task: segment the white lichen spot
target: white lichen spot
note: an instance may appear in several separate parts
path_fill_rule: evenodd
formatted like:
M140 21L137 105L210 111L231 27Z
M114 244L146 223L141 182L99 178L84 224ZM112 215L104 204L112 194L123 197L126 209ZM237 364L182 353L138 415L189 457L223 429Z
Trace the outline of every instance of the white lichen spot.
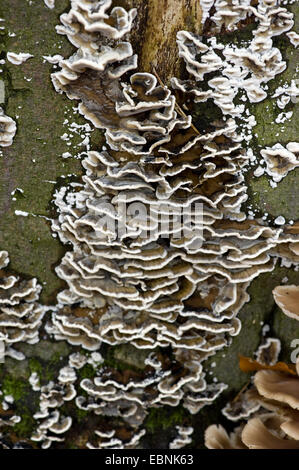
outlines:
M20 216L26 217L30 214L28 212L19 210L15 210L15 215Z
M62 154L62 158L66 158L64 159L72 157L72 154L69 152L65 152Z

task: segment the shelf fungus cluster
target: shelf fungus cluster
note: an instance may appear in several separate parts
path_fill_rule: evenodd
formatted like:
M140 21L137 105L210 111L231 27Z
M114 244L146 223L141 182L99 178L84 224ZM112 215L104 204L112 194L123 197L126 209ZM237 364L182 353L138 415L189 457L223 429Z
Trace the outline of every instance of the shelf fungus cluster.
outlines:
M226 387L222 384L207 384L202 373L202 369L199 358L194 353L183 371L182 364L178 361L179 357L175 357L172 363L164 354L149 353L145 361L145 368L142 374L129 371L123 373L110 369L103 369L93 380L83 379L80 386L86 392L88 399L79 396L76 401L77 406L84 410L93 410L95 414L120 417L126 423L133 428L140 428L150 408L164 405L171 406L177 406L183 399L184 406L192 413L196 413L204 406L212 402Z
M299 376L293 377L289 377L285 374L266 370L257 372L254 378L255 388L253 394L258 404L259 411L254 414L247 422L240 425L230 434L220 425L213 425L208 428L205 435L205 441L207 448L213 449L299 449L298 393L296 391L298 388ZM297 365L297 373L299 373L299 368Z
M68 184L54 192L57 216L51 227L68 249L55 272L66 284L45 322L44 333L57 340L66 340L72 352L55 379L45 382L37 372L31 372L29 382L40 406L32 415L36 422L30 441L46 450L55 442L58 448L73 429L73 410L80 416L92 414L91 427L80 439L80 446L91 449L134 448L141 446L150 409L183 406L192 416L214 401L228 386L208 377L204 361L228 345L242 329L238 314L249 298L247 290L252 280L261 274L272 271L279 259L286 267L299 263L299 223L268 225L264 218L247 217L244 206L248 198L245 173L253 153L248 143L252 137L250 130L257 123L245 105L262 101L267 97L267 83L287 68L281 53L273 44L273 37L289 32L289 38L295 42L293 14L273 0L200 0L203 13L203 37L185 30L177 33L178 55L186 67L184 79L173 77L166 87L158 75L137 70L138 59L129 40L137 13L135 8L128 11L111 0L71 0L71 10L61 15L57 32L67 37L77 51L67 59L56 55L52 82L56 91L79 103L78 110L92 125L105 133L106 145L87 151L84 157L82 183ZM299 378L272 370L258 370L253 387L222 412L232 421L256 416L229 436L223 428L212 426L206 433L207 447L258 447L274 438L283 448L298 438L298 393L294 391ZM12 346L19 342L36 343L44 313L51 308L38 304L40 288L35 279L22 281L6 274L7 252L0 252L0 339L5 347L4 354L21 360L24 356ZM298 142L267 147L261 151L269 175L276 183L298 166ZM142 367L113 367L101 352L120 350L125 345L144 358ZM257 362L265 367L275 367L280 349L279 340L267 338L257 351ZM275 290L275 300L290 317L297 318L297 287ZM183 421L171 438L170 448L178 449L192 443L193 427ZM235 45L220 43L223 32L230 33L250 22L252 38ZM0 145L10 145L16 130L14 121L0 114ZM298 93L293 85L287 90L275 90L283 108ZM201 104L208 102L214 112L201 116ZM248 127L249 133L240 132L240 123ZM54 8L54 1L44 0L47 7Z
M205 442L207 447L213 449L299 449L299 360L290 366L284 363L277 363L279 349L278 340L272 339L266 342L266 347L259 348L258 362L260 370L254 374L252 386L247 390L242 392L236 400L226 406L223 413L229 420L242 422L230 435L221 425L212 425L205 432ZM273 291L274 299L287 315L298 319L298 303L294 304L294 296L298 294L299 290L298 286L278 286ZM261 352L263 352L263 359L261 362ZM266 360L264 354L267 348Z
M245 107L240 101L240 93L242 101L256 103L264 100L267 96L266 83L286 69L286 63L282 58L280 50L273 46L273 37L290 30L294 24L293 14L283 7L277 7L277 0L260 0L257 6L252 6L250 1L222 1L209 2L214 4L215 14L210 17L211 24L208 29L210 33L216 34L223 28L229 32L236 31L238 23L250 16L257 26L252 33L252 39L247 41L246 47L238 47L231 43L224 45L214 36L205 39L185 31L180 31L177 36L178 40L179 54L184 60L191 79L182 81L175 78L172 81L173 87L189 94L193 95L195 103L205 102L210 99L220 108L224 116L242 117ZM203 82L204 77L213 73L213 78L208 78Z
M39 341L39 331L45 311L44 307L38 303L39 295L41 288L36 279L24 280L15 275L10 275L5 269L9 262L8 253L2 250L0 253L0 341L1 345L0 356L1 363L7 355L20 361L26 357L21 352L14 349L14 345L23 342L34 344Z
M256 1L248 0L200 0L201 7L205 13L204 18L209 21L208 30L214 34L220 33L226 31L230 33L238 30L240 26L246 20L258 19L259 23L258 32L254 32L256 36L260 36L265 41L272 35L280 35L285 32L290 30L294 26L293 15L286 8L280 5L282 2L279 0L260 0Z
M0 108L0 146L2 147L6 147L11 145L13 141L14 137L16 133L16 124L14 120L10 117L6 115L5 114L2 108Z
M31 437L31 441L38 443L43 449L47 449L55 442L64 442L66 433L72 428L72 416L66 415L68 402L72 407L76 406L79 412L93 414L94 418L92 427L88 435L80 438L84 444L84 448L99 449L115 448L124 449L136 448L145 433L144 424L149 408L166 405L171 406L178 405L183 396L190 411L201 408L215 399L224 388L219 384L207 385L203 377L199 382L200 371L193 360L193 369L189 360L189 372L182 373L180 364L176 363L175 367L171 369L171 365L175 360L171 360L167 354L150 352L147 356L143 370L136 371L128 369L121 372L104 364L100 353L96 352L82 354L78 352L70 355L66 366L59 370L58 377L41 386L43 376L35 372L31 374L29 381L34 392L39 392L39 408L32 417L36 420L36 427ZM180 448L191 442L190 435L194 429L188 427L178 427L178 436L170 444L170 448ZM82 368L89 364L93 370L94 378L80 378ZM108 418L113 419L114 425ZM107 418L104 422L101 418Z
M263 220L248 220L240 207L248 199L242 170L247 165L249 157L241 142L235 118L242 111L242 105L235 105L234 99L240 89L244 89L250 102L262 101L267 96L262 85L286 68L279 49L273 48L272 37L288 30L293 26L292 15L285 8L275 8L274 3L261 1L258 6L230 4L211 18L220 29L223 22L228 30L248 15L257 20L253 40L247 48L217 45L216 39L204 44L201 37L181 30L177 35L179 56L184 59L190 79L184 81L175 78L172 81L173 91L158 81L157 77L149 73L131 72L137 67L137 58L127 37L136 15L135 9L127 11L120 7L111 8L111 1L71 0L72 9L62 15L58 33L66 35L77 51L67 59L60 61L61 70L51 75L55 90L79 101L79 110L94 126L105 131L106 145L100 150L89 151L84 161L83 189L64 188L56 192L55 200L60 216L52 223L62 242L71 246L56 271L69 287L58 295L58 307L45 329L56 338L95 352L104 342L111 346L128 343L141 350L171 347L174 357L173 363L166 364L150 355L149 366L151 370L146 380L103 374L81 384L89 398L77 397L77 406L96 413L118 414L132 426L140 426L148 407L166 404L174 407L182 402L191 413L197 413L205 404L211 403L225 387L224 384L206 384L202 362L218 350L230 344L232 336L239 334L241 325L236 315L249 298L246 292L249 283L261 273L273 270L278 256L299 261L290 248L298 239L298 231L291 227L269 228ZM213 120L200 132L181 107L181 95L190 101L190 92L197 103L211 98L220 109L224 119ZM211 89L201 90L206 74L216 72L220 75L207 82ZM98 435L105 442L114 435ZM236 14L225 16L230 5Z

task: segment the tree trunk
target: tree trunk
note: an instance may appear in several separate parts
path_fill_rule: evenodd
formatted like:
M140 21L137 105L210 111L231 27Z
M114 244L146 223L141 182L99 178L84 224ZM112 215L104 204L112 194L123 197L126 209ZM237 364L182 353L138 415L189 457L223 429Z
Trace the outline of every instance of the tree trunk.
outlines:
M49 75L58 68L46 61L43 57L58 54L68 58L75 50L65 36L57 34L55 30L60 14L70 9L69 0L56 0L55 9L48 9L42 0L0 0L0 15L5 21L0 23L1 59L5 59L7 52L28 52L34 56L18 67L7 61L1 66L0 83L4 83L5 97L1 104L6 114L17 122L17 132L12 145L1 150L0 155L0 250L8 251L10 259L9 271L27 279L36 277L42 286L41 303L55 306L57 293L66 286L55 272L55 268L69 247L62 244L51 230L51 219L57 216L53 200L54 191L70 181L82 182L81 152L85 152L84 135L76 125L85 126L87 121L78 113L76 101L71 101L63 94L56 94ZM238 369L238 355L253 356L262 336L262 325L271 324L271 334L283 340L283 360L288 361L291 339L299 336L298 323L287 320L273 302L271 290L287 276L289 284L298 284L298 272L279 266L271 273L263 274L253 282L250 288L251 301L241 310L242 330L225 352L221 352L210 361L217 363L216 369L210 368L220 381L228 382L228 389L212 408L206 408L194 417L181 408L153 410L147 422L147 446L152 449L166 446L165 430L172 433L175 426L186 422L196 429L194 437L196 447L203 447L203 432L208 425L219 421L220 411L228 398L233 398L250 377ZM129 8L136 7L138 12L134 28L130 36L134 51L139 55L138 70L155 74L166 86L172 77L186 78L185 65L178 55L176 33L182 29L202 35L202 13L199 0L115 0L113 4ZM44 335L38 345L23 345L26 359L20 363L9 357L0 369L0 380L10 392L9 383L21 394L24 427L19 426L18 434L11 434L12 439L29 438L33 424L31 416L36 406L28 380L31 373L42 368L51 380L60 368L66 365L68 355L76 349L63 341L57 343ZM298 220L298 168L292 172L274 189L270 187L266 178L254 179L251 170L246 175L249 198L246 204L261 216L267 211L273 219L281 214L287 219ZM267 100L252 105L252 112L257 119L253 142L254 150L280 142L285 143L298 140L298 106L294 107L292 118L283 125L275 122L276 108ZM288 43L282 42L280 49L288 65L287 70L274 79L271 90L294 77L298 55ZM119 363L124 369L145 358L128 346L116 347L107 360L109 366ZM85 415L74 412L75 426L63 446L80 448L80 440L76 435L85 436L88 432L89 422ZM91 132L90 141L91 149L99 149L104 143L103 132L97 129ZM238 45L243 40L242 34L221 31L221 39ZM200 119L204 120L210 112L207 104L200 108ZM289 7L296 14L298 22L299 6L294 4ZM250 25L243 25L241 31L245 34Z

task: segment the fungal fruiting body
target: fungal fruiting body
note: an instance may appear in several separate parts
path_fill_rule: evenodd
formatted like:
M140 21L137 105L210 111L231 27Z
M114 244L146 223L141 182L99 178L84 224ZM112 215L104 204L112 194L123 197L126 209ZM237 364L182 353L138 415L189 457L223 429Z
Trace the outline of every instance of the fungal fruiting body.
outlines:
M64 442L63 434L69 430L72 424L72 418L61 414L60 409L64 404L74 399L77 393L73 384L77 378L75 369L69 366L67 366L59 370L57 384L52 381L42 386L38 386L36 378L31 376L32 389L40 392L39 401L39 410L34 415L37 425L35 430L31 437L32 441L41 443L41 448L46 449L50 447L53 442Z
M232 421L240 421L239 426L229 435L221 425L212 425L205 431L205 443L208 448L217 449L235 449L239 448L262 449L299 449L299 419L298 415L299 403L299 359L292 370L288 365L288 370L283 371L278 367L271 370L260 370L253 376L253 386L241 393L238 399L228 404L223 410L223 414ZM275 301L283 310L286 315L298 320L299 306L296 295L298 299L299 290L298 286L277 286L273 292ZM275 366L280 348L279 341L274 338L269 339L263 348L259 348L258 358L261 368L268 365ZM267 350L267 360L261 360L261 353ZM285 366L287 364L279 363Z
M22 280L17 276L8 274L5 269L9 262L8 253L5 251L0 251L0 267L1 271L0 282L0 340L3 345L3 355L12 357L18 360L23 360L25 357L23 353L15 349L14 346L21 342L26 342L30 344L34 344L39 341L39 331L45 311L43 306L38 303L39 296L41 288L36 279L26 280ZM1 353L1 360L3 358Z
M268 147L262 150L261 149L261 154L266 164L266 171L269 176L271 176L274 182L279 182L291 171L299 166L299 143L295 142L291 142L286 145L285 149L281 144L277 144L270 148Z
M5 115L1 107L0 109L0 146L5 147L10 146L16 133L16 124L14 120L10 117Z
M44 0L45 5L50 9L53 9L55 6L55 0Z
M20 65L25 62L29 59L33 57L33 55L29 53L25 53L21 52L21 53L8 52L7 55L7 57L8 61L15 65Z
M145 432L145 420L150 410L159 407L184 407L194 416L206 405L213 403L227 386L217 380L209 381L205 369L205 360L230 344L242 326L237 314L249 299L247 288L258 275L273 270L278 260L290 267L299 262L299 224L286 224L283 217L277 217L273 228L262 218L249 217L243 208L248 198L245 175L253 156L251 142L256 121L249 104L262 102L267 96L267 83L285 70L287 65L279 49L273 45L273 38L290 31L294 24L293 15L274 0L244 1L201 0L203 36L186 31L177 32L178 54L186 66L185 80L173 76L167 87L154 73L137 71L138 59L129 40L138 10L114 6L112 0L71 0L71 10L61 15L57 33L65 35L77 50L68 59L58 55L42 57L57 68L51 77L55 90L78 102L78 110L92 126L104 130L105 146L87 151L83 163L82 183L57 189L54 196L57 212L51 228L69 249L56 269L57 275L66 282L66 288L57 295L57 303L45 323L45 333L76 348L50 382L36 372L31 373L29 382L33 391L39 394L39 408L33 416L36 421L30 440L46 449L54 443L62 443L74 423L67 403L74 405L78 414L93 413L94 421L82 446L92 449L130 449L140 446ZM0 297L0 336L2 323L4 343L13 342L7 332L13 331L13 341L35 342L44 311L37 302L39 287L35 280L21 282L13 276L3 280L7 294L2 310ZM298 142L279 144L260 150L269 174L276 183L298 166ZM263 393L256 383L259 396L245 393L239 401L227 405L223 412L231 420L247 418L260 409ZM123 370L106 361L103 352L123 345L130 346L141 359L142 367ZM240 433L246 426L230 437L223 428L211 427L206 434L208 447L250 447L249 439L241 440ZM270 367L276 364L280 348L279 340L267 337L256 353L258 363ZM252 37L238 45L221 43L221 32L233 32L248 21L253 24ZM171 449L179 449L192 443L193 426L176 426L176 434L168 444ZM287 88L277 89L274 95L283 110L298 93L297 87L292 83ZM15 131L9 118L3 115L3 142L11 142ZM250 425L259 430L269 425L268 414L260 416ZM277 292L276 297L286 294L289 316L293 316L293 292ZM202 102L212 106L212 118L200 116ZM270 369L256 373L265 388ZM45 0L46 7L54 8L54 1ZM7 254L2 252L3 264L7 263ZM8 304L16 296L18 304ZM257 175L266 171L260 166ZM297 38L289 32L290 41ZM84 376L85 366L90 374Z
M123 39L132 27L137 11L115 7L108 13L112 1L92 2L73 0L70 12L62 15L58 33L65 34L78 49L71 57L60 62L61 70L51 75L55 90L79 101L79 110L94 126L105 130L107 146L98 151L90 151L84 161L84 187L81 191L57 192L55 199L60 215L53 225L63 243L71 244L74 249L66 254L56 273L67 282L69 288L58 295L59 307L45 327L49 334L92 351L98 349L102 342L114 345L129 343L140 349L152 349L171 346L176 360L184 370L182 378L175 377L173 366L153 380L158 390L152 401L142 403L144 408L165 403L175 406L181 401L191 413L197 413L204 404L211 403L225 387L224 383L207 386L201 362L209 356L230 343L230 338L240 331L240 321L235 317L248 298L246 290L251 280L260 274L273 269L278 255L288 257L290 244L296 242L298 235L284 228L272 229L261 220L247 220L240 207L247 199L243 171L250 158L242 146L235 119L245 108L234 104L234 98L240 89L244 89L250 102L259 102L267 96L261 85L283 71L286 66L278 49L272 47L272 37L291 28L293 24L292 15L262 1L256 9L248 5L248 14L256 16L258 27L249 48L238 49L211 41L209 47L196 35L183 31L177 34L179 52L191 77L189 81L172 80L172 86L187 96L192 92L197 103L211 98L227 118L209 122L208 131L199 131L192 125L191 116L179 113L175 93L158 83L156 77L149 73L134 72L125 80L138 63L131 44ZM101 395L105 382L101 376L93 381L86 380L81 385L92 398L92 409L103 412L105 400ZM185 233L179 233L174 221L183 213L191 223ZM122 402L135 403L136 384L131 390L119 391ZM209 81L210 91L200 90L205 73L218 72L220 77ZM234 22L227 23L220 11L214 18L218 28L224 21L228 29L234 28ZM144 418L140 413L137 400L129 416L140 415L140 425ZM194 210L197 203L201 208L201 218L194 219ZM239 21L247 15L243 6L239 12ZM165 217L170 218L170 225L162 224ZM78 398L77 405L85 407L83 400ZM113 393L119 389L115 379ZM279 20L279 27L270 18ZM117 402L107 395L107 401Z
M299 44L299 36L295 31L291 31L287 33L287 37L288 35L290 42L295 46L293 47L297 48Z
M273 295L276 303L288 317L298 320L299 318L299 286L293 285L288 286L277 286L273 291Z

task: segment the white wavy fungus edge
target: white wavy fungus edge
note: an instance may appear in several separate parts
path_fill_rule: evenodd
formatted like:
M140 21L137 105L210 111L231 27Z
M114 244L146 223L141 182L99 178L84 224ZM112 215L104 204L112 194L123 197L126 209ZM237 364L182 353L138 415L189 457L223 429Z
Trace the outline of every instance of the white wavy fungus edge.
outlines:
M137 66L137 56L133 54L131 43L122 40L131 29L137 11L116 7L108 14L112 1L71 0L71 12L63 14L56 32L66 35L79 50L71 57L60 61L61 70L51 75L55 90L80 101L79 111L97 127L105 129L107 144L100 152L89 152L83 163L85 170L83 190L71 192L64 188L56 193L56 203L60 214L53 227L63 242L74 248L66 254L56 273L68 283L68 289L59 294L59 304L45 328L50 334L93 352L88 360L79 353L71 355L68 366L60 370L58 380L41 387L37 376L31 376L31 386L40 391L40 411L33 416L39 422L32 438L47 449L53 441L60 441L73 422L70 416L61 416L59 409L65 401L76 399L78 408L107 416L120 416L133 430L130 441L125 443L116 437L117 430L96 430L97 443L89 442L88 448L135 448L146 431L140 429L149 407L165 405L176 406L181 402L192 413L213 402L225 388L225 384L206 384L202 361L230 343L230 338L238 333L241 325L236 315L249 298L246 290L250 282L262 272L272 271L278 256L291 264L299 261L292 248L299 236L287 226L272 230L261 220L248 222L240 207L247 197L242 170L250 158L242 149L235 119L244 109L232 102L239 90L244 90L249 100L255 103L267 97L263 85L286 68L278 49L272 47L272 37L289 30L293 25L292 15L273 1L260 0L256 9L245 2L215 2L215 12L212 19L216 33L224 25L229 32L235 30L239 21L254 15L258 24L253 40L248 47L237 48L201 38L185 31L178 32L179 55L185 60L190 77L188 81L172 80L172 87L194 95L197 102L212 99L228 118L211 124L212 130L207 134L191 133L191 116L183 117L177 112L175 96L169 88L159 86L155 77L147 73L134 73L127 82L122 78ZM148 220L151 226L158 227L158 220L172 210L175 216L184 206L190 218L192 205L197 202L203 204L203 218L198 227L204 235L200 249L194 242L201 236L176 238L169 228L166 243L161 243L163 228L147 240L141 237L132 218L124 223L128 236L115 237L98 229L101 218L116 219L116 204L142 202L153 210ZM86 396L78 396L74 383L77 379L76 371L89 361L94 366L101 358L95 356L103 341L111 345L129 343L140 349L150 349L145 362L151 373L145 378L132 379L127 383L115 372L102 371L93 379L84 379L79 383ZM95 76L100 79L109 108L94 106L76 85L84 76L86 70L91 81ZM174 360L184 368L184 374L178 377L154 350L158 347L172 346ZM208 195L193 189L222 178L226 182ZM191 429L180 427L178 439L171 444L177 448L189 440ZM198 86L208 72L217 72L220 76L208 81L211 90L203 91ZM131 154L132 160L118 161L110 150ZM194 297L203 308L185 307L185 302ZM186 140L171 149L171 143L180 132ZM72 304L80 305L83 315L72 315ZM141 396L146 389L155 391L146 400Z
M59 34L65 34L79 50L71 57L60 62L62 70L51 75L57 92L66 92L70 99L80 99L79 111L97 127L105 128L108 146L115 151L130 152L136 159L122 164L114 159L106 148L99 152L89 152L83 164L86 170L84 190L72 193L63 190L55 195L60 214L53 226L63 242L73 244L73 251L67 253L56 272L69 284L69 289L60 294L61 310L54 313L46 329L58 339L66 339L72 344L80 344L89 350L98 350L102 341L112 344L130 343L140 349L172 346L175 356L189 371L189 375L175 383L170 374L156 385L165 394L165 399L158 398L156 403L177 405L181 399L191 413L197 413L204 404L212 402L225 386L216 384L210 398L201 365L202 360L229 343L229 336L239 333L240 325L236 315L248 297L245 291L250 281L260 273L274 269L276 254L288 257L288 245L298 237L279 229L270 229L258 221L246 230L213 228L223 219L225 225L246 222L240 207L247 197L241 170L248 160L241 148L233 118L216 126L214 132L193 137L173 153L170 146L172 131L190 129L190 117L184 118L177 115L174 95L165 87L158 86L154 75L138 73L131 75L130 83L120 82L122 75L136 67L136 60L129 42L119 42L131 28L136 12L115 7L111 12L114 22L105 23L111 2L84 2L73 0L70 12L61 16L62 26L57 27ZM178 34L179 55L185 60L189 72L195 81L183 82L173 78L173 86L185 92L192 92L199 102L212 97L224 114L237 115L242 109L234 107L233 100L239 89L244 89L250 101L261 101L266 95L261 85L284 70L286 65L278 49L272 47L272 37L293 27L292 15L283 8L275 8L274 3L261 1L257 8L242 6L241 20L246 14L255 15L259 25L249 48L222 47L214 41L208 47L199 37L183 31ZM122 202L141 202L154 208L151 224L157 225L157 217L165 214L165 202L178 212L182 203L176 196L177 191L185 195L183 205L188 208L197 200L203 204L203 228L206 235L200 250L192 249L192 243L184 238L176 239L169 232L170 250L158 243L161 233L149 240L142 240L128 222L125 228L130 237L116 238L110 233L103 234L98 228L102 217L116 218L115 205ZM91 70L105 84L111 83L108 97L112 100L116 118L113 122L86 99L74 84L84 75L85 70ZM189 195L193 182L183 174L201 167L204 174L199 184L219 175L233 175L224 193L218 192L210 198L202 195ZM204 298L213 288L218 291L212 309L201 312L184 309L184 301L197 292ZM217 93L202 92L198 87L205 73L220 71L223 78L210 80L209 84ZM81 385L91 397L101 396L102 380L83 380ZM89 316L75 317L63 305L77 303L90 310ZM138 410L138 400L127 414L132 426L139 426L144 419ZM199 147L204 150L204 157L184 162L185 153ZM231 138L232 148L224 148L212 141L220 135ZM101 410L110 400L108 395L104 403L92 400L90 408ZM111 399L115 404L114 395L121 385L114 381ZM126 403L132 403L133 398L122 393L120 397ZM222 158L223 168L217 168L214 157ZM228 62L224 63L216 53L220 49ZM85 407L83 399L77 398L77 406ZM104 36L110 39L110 43L100 44ZM127 417L119 408L120 416Z
M19 52L21 53L7 52L7 60L14 65L20 65L25 62L29 59L35 56L29 53Z
M290 142L285 147L280 144L276 144L271 147L267 147L261 150L261 155L263 160L266 165L266 173L272 178L274 182L280 182L289 172L293 170L299 166L299 142Z
M10 146L13 142L14 137L16 133L17 125L16 127L16 122L10 117L4 114L4 112L2 108L0 108L0 145L1 147L5 147Z

